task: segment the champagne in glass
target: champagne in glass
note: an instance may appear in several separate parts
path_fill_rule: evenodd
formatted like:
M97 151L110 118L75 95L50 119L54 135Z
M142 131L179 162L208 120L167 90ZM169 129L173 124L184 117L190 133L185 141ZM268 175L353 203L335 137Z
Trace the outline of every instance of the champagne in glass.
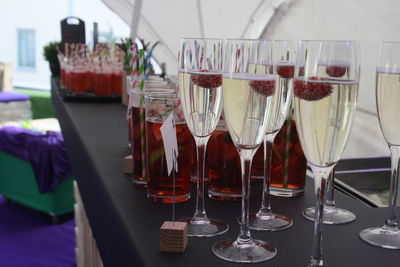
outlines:
M340 158L348 138L356 105L358 91L359 71L356 43L352 41L300 41L297 58L294 85L294 99L295 117L298 128L298 132L304 153L314 174L315 194L315 209L313 246L309 266L323 266L321 240L322 242L322 231L321 227L324 210L327 180L330 173ZM349 66L347 79L334 79L318 76L318 64L327 54L332 62L344 54L348 55ZM300 71L301 66L304 66L304 71Z
M266 132L264 139L264 178L262 200L261 206L259 210L256 214L250 214L249 221L250 228L256 230L273 231L284 230L294 225L291 219L285 216L273 213L271 208L270 199L270 186L271 168L272 146L275 138L282 126L287 116L292 98L292 83L294 72L294 46L292 42L287 40L282 40L278 41L273 41L274 49L274 59L272 64L265 65L261 64L253 66L250 70L259 73L272 73L277 72L277 83L274 90L270 96L272 105L269 119L267 123ZM262 62L271 62L270 60L263 58Z
M222 66L224 41L217 39L183 39L181 43L179 76L180 84L180 98L182 103L184 116L196 143L197 153L197 191L196 208L195 213L192 218L181 220L188 223L188 236L209 237L224 233L229 229L228 225L218 220L208 218L206 214L204 200L204 182L205 156L207 143L212 133L215 129L221 114L222 106Z
M326 200L324 208L323 224L343 224L353 222L357 217L351 212L347 210L341 208L337 208L335 204L334 197L334 171L333 169L328 180ZM340 80L345 80L349 78L349 73L348 71L350 66L347 60L349 53L342 53L341 56L342 56L341 60L321 60L318 65L318 77L322 77L327 79ZM302 215L307 219L314 221L315 211L314 207L311 207L303 210Z
M400 42L382 42L380 48L380 52L376 74L376 100L380 126L385 139L388 144L391 154L391 177L388 214L383 226L370 228L362 230L359 235L361 239L370 244L384 248L395 249L400 249L400 230L397 221L396 208L398 193L399 171L400 145L400 87Z
M260 145L266 133L268 122L271 116L272 108L276 99L272 96L275 90L275 76L263 73L259 74L252 72L249 73L249 58L259 56L264 53L271 54L272 48L269 41L233 40L227 41L223 82L223 99L225 119L231 138L237 149L240 156L241 163L242 183L242 207L240 233L236 240L228 240L219 242L213 245L213 251L216 256L228 261L242 263L253 263L265 261L273 258L276 254L276 248L266 242L259 240L253 240L250 234L249 227L249 207L250 185L250 173L253 156Z

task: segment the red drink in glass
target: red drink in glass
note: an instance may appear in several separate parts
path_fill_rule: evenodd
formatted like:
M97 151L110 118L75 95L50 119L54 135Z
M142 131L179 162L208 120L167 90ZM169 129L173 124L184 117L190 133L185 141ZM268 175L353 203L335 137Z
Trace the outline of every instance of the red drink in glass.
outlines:
M283 126L275 138L273 146L271 165L270 193L273 195L290 197L300 195L304 193L305 180L306 174L307 162L303 152L301 146L297 133L295 122L292 118L291 120L286 120ZM252 171L253 178L263 178L264 166L264 148L262 143L254 157Z
M208 194L210 198L225 201L233 201L241 199L241 185L240 159L236 147L235 147L227 130L215 130L212 134L208 142L206 162L206 174L208 174L209 180Z
M114 71L112 75L112 94L115 95L119 96L122 94L123 74L121 71Z
M297 134L296 125L294 120L287 120L275 139L273 145L272 168L271 172L270 189L271 194L279 196L286 196L288 197L300 195L304 193L305 182L307 163L307 161L305 157Z
M131 121L132 125L132 131L131 146L133 161L133 167L132 180L135 185L139 187L146 187L147 183L147 178L145 172L145 160L143 156L145 152L144 150L146 146L146 138L140 134L143 129L143 134L146 134L145 129L144 114L145 110L143 105L143 107L132 107L132 117Z
M164 149L163 141L160 129L162 122L156 122L146 121L146 131L147 147L146 151L147 155L148 184L148 193L147 197L152 201L166 203L171 203L174 201L173 192L173 176L174 174L168 175ZM175 174L175 202L182 202L188 200L190 196L190 172L192 147L194 142L193 138L186 123L180 122L182 123L176 123L176 131L179 154L177 159L178 163L178 170Z

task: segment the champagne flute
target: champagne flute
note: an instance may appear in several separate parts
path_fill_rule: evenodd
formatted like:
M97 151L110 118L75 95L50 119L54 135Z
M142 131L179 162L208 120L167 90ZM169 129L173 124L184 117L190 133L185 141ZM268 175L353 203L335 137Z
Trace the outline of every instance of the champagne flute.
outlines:
M335 204L334 197L334 170L332 170L329 178L327 183L326 196L326 200L324 208L323 224L343 224L353 222L357 217L351 212L347 210L341 208L337 208ZM329 55L323 55L320 60L318 64L318 76L324 78L331 79L344 80L349 79L349 72L347 71L349 67L349 54L345 53L342 53L333 60L328 60ZM307 219L314 221L315 211L314 207L310 207L302 211L302 215Z
M394 249L400 249L400 230L397 222L396 207L398 195L399 171L400 143L400 85L400 42L382 42L380 46L380 51L376 73L376 100L379 120L381 129L385 139L388 144L391 154L391 177L388 214L383 226L365 229L360 232L360 238L366 242L373 245L385 248Z
M297 53L296 67L294 85L294 111L299 137L304 153L313 172L315 189L315 201L314 234L310 266L323 266L322 253L322 230L321 226L324 210L327 180L329 175L340 158L345 146L350 131L358 93L359 73L359 61L357 43L353 41L300 41ZM337 61L345 58L347 68L334 68ZM326 77L322 72L335 72L335 77ZM320 67L323 60L325 67Z
M261 207L257 213L249 215L249 224L250 228L256 230L275 231L287 229L293 225L292 220L285 216L273 213L271 208L270 199L270 183L271 169L272 147L275 138L282 126L287 116L291 104L292 96L292 89L293 83L295 51L293 42L286 40L272 41L273 45L273 62L259 56L257 64L259 64L257 72L270 73L277 72L278 76L276 89L271 96L274 100L272 101L273 105L271 114L268 122L266 135L263 140L264 150L264 177L262 199Z
M198 237L210 237L224 233L228 230L229 226L221 221L209 218L206 213L204 199L204 180L205 158L207 143L219 120L222 108L222 73L224 45L224 40L218 39L182 39L179 60L180 97L182 104L184 116L187 122L189 128L195 140L197 153L197 189L196 208L195 213L192 218L181 220L188 223L188 235Z
M249 225L250 170L253 157L265 136L268 124L276 99L272 96L276 88L275 76L270 74L258 73L257 69L261 67L253 63L260 58L272 60L272 47L270 41L243 40L227 40L223 79L223 98L225 121L228 127L229 134L239 153L241 162L242 186L242 207L240 233L236 240L228 240L219 242L213 245L213 251L216 256L228 261L240 263L252 263L266 261L276 256L276 248L266 242L259 240L253 240L250 234Z

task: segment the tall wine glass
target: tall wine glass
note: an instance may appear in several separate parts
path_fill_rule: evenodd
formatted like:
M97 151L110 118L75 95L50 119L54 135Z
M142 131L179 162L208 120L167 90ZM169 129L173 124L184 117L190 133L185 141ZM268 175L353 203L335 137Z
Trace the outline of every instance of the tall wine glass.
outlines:
M223 87L223 99L225 120L232 140L236 147L240 156L242 179L242 207L240 233L237 239L218 242L213 247L213 252L219 257L230 262L249 263L262 262L270 259L276 255L276 249L269 243L259 240L253 240L250 234L249 227L250 172L253 157L265 136L268 124L276 99L272 96L277 89L274 75L262 73L257 73L258 65L253 63L260 58L272 60L272 49L270 41L241 40L227 40L226 53L224 64Z
M315 203L314 234L310 266L323 266L322 253L322 230L321 226L324 210L327 180L330 173L340 158L348 138L352 123L353 115L355 111L358 92L359 74L359 61L357 43L353 41L300 41L298 46L294 86L294 113L299 137L304 153L313 172L315 188ZM345 60L346 68L336 68L338 60ZM325 77L328 72L336 73L331 77Z
M273 213L271 208L270 199L270 183L271 169L272 147L275 138L282 126L287 116L291 104L293 80L295 64L294 45L292 41L285 40L273 41L273 60L272 62L260 57L256 63L258 66L257 72L269 73L273 74L275 72L278 76L276 89L270 97L274 98L270 118L267 123L267 132L263 140L264 148L264 176L262 200L261 206L257 214L249 214L249 225L251 229L257 230L274 231L283 230L291 227L293 223L291 219L285 216Z
M216 39L182 39L179 60L180 97L182 104L184 116L187 122L189 128L195 140L197 151L197 189L196 208L195 213L192 218L181 220L188 223L188 236L209 237L221 234L227 231L229 226L221 221L209 218L206 214L204 199L204 180L205 158L207 143L219 120L222 108L222 73L224 44L224 40Z
M323 224L343 224L353 222L357 217L351 212L347 210L340 208L336 207L334 199L334 170L332 170L330 174L330 178L328 179L326 193L326 201L324 207L324 211ZM326 60L326 58L321 58L318 68L319 68L318 76L322 78L333 79L349 79L350 72L347 71L349 67L348 57L350 56L346 53L342 53L333 60ZM315 207L309 207L302 212L302 215L306 218L313 221L315 216Z
M355 214L348 210L336 207L334 196L334 190L335 168L331 172L329 177L327 181L326 194L326 199L324 207L324 211L323 222L325 224L343 224L353 222L356 218ZM307 219L314 221L315 211L315 207L310 207L302 211L302 215Z
M383 226L365 229L360 232L360 238L366 242L373 245L385 248L396 249L400 249L400 230L397 223L396 208L398 194L399 172L400 142L400 73L400 42L382 42L380 46L380 51L376 73L376 100L380 126L391 153L391 177L388 214Z

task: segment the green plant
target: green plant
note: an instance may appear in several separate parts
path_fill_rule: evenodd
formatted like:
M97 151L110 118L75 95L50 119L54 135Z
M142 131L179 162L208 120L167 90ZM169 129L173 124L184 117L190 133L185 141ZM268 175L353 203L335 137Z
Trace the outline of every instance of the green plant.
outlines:
M49 44L43 47L43 55L46 61L52 62L53 61L57 61L57 59L58 49L61 43L59 42L50 42Z

